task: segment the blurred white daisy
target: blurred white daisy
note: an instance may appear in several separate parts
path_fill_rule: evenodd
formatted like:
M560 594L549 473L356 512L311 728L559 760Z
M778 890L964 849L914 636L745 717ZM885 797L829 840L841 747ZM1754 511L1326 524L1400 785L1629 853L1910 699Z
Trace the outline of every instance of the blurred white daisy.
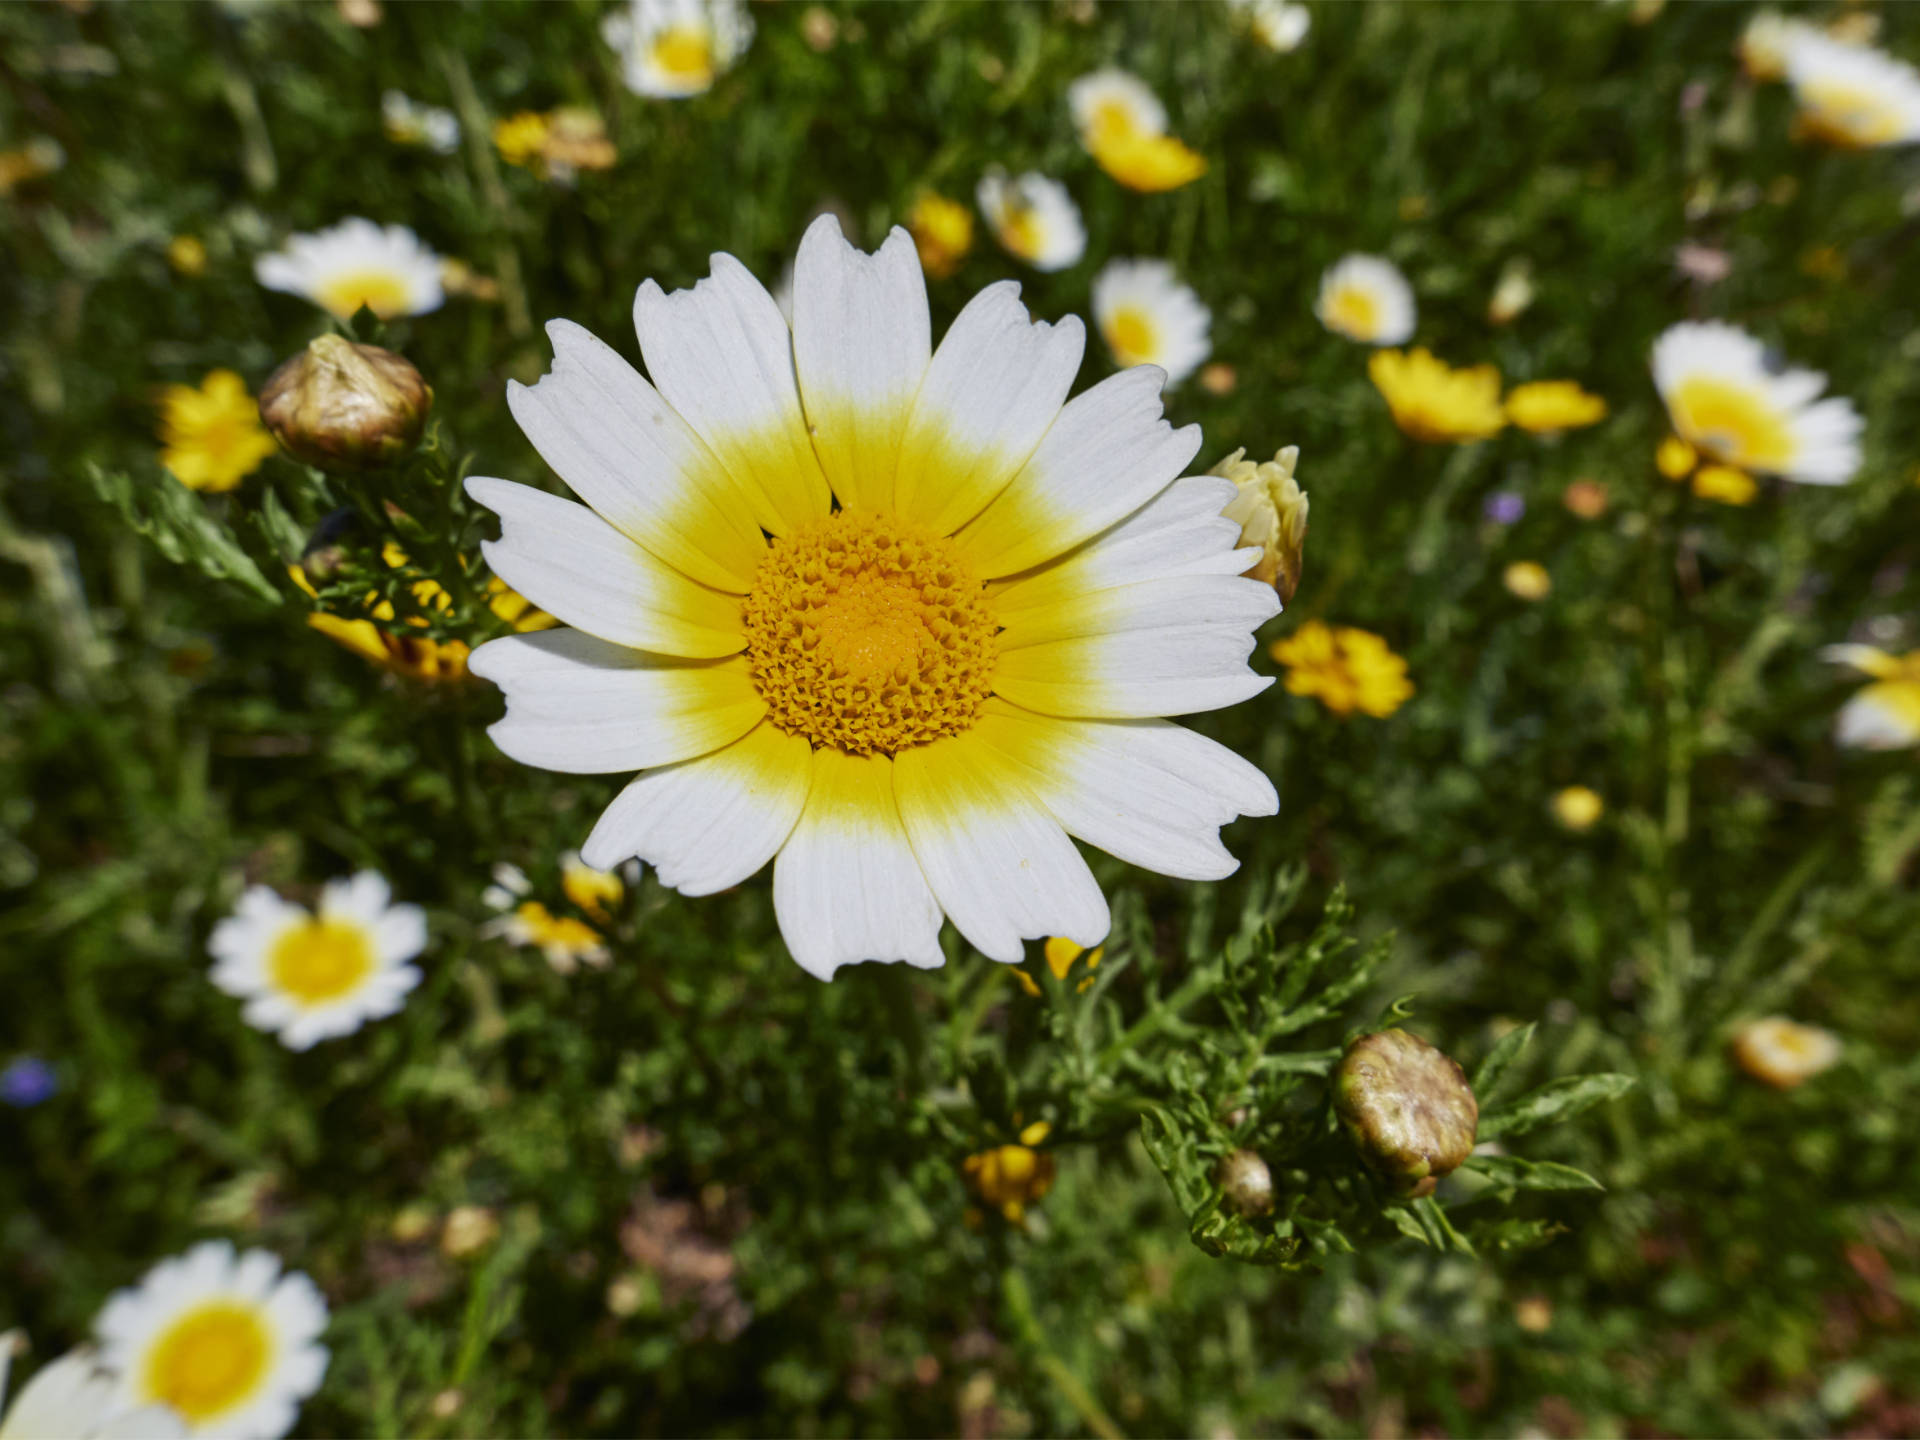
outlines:
M983 175L976 190L977 203L996 239L1009 253L1044 272L1060 271L1078 262L1085 252L1086 236L1078 208L1062 183L1033 171L1010 178L996 168Z
M382 120L388 138L398 144L423 146L438 154L451 154L458 146L461 132L457 117L451 110L416 102L400 91L389 89L382 95Z
M1773 9L1762 9L1751 17L1736 44L1736 52L1746 73L1756 81L1778 81L1786 79L1788 55L1794 45L1808 35L1818 35L1817 29L1806 22L1785 16Z
M655 98L684 98L707 92L719 75L728 71L751 42L754 26L742 0L630 0L602 20L602 37L620 56L624 82L634 93Z
M174 1440L189 1433L180 1416L162 1404L131 1404L122 1392L116 1374L102 1363L97 1351L85 1345L42 1367L19 1391L10 1407L5 1405L8 1372L17 1332L0 1333L0 1440L150 1440Z
M283 1273L278 1257L259 1249L237 1255L229 1241L207 1241L154 1267L137 1287L114 1293L96 1320L95 1329L105 1363L118 1374L122 1399L130 1406L166 1405L184 1420L192 1436L236 1440L274 1440L292 1430L302 1401L317 1391L328 1365L328 1351L317 1342L329 1323L326 1303L312 1280L298 1272Z
M1170 263L1158 259L1112 260L1099 273L1092 283L1091 306L1095 323L1119 367L1153 364L1166 371L1168 387L1179 384L1210 355L1210 312L1191 288L1179 281Z
M1282 0L1228 0L1230 7L1256 40L1271 50L1286 53L1297 49L1304 40L1310 28L1312 16L1305 5Z
M1748 1021L1735 1032L1732 1043L1735 1060L1749 1075L1778 1090L1794 1088L1838 1063L1843 1048L1839 1037L1826 1029L1802 1024L1780 1016L1771 1016Z
M1721 322L1683 322L1667 329L1655 343L1652 356L1653 377L1679 437L1721 464L1745 471L1769 472L1800 483L1831 485L1847 482L1859 466L1862 420L1848 400L1836 397L1817 399L1827 382L1823 374L1771 364L1762 342L1736 327Z
M1398 268L1385 258L1354 253L1341 259L1323 275L1315 307L1316 315L1329 330L1369 345L1390 346L1402 344L1412 336L1416 322L1416 306L1412 288Z
M1796 123L1799 132L1837 147L1854 149L1901 145L1920 141L1920 70L1877 49L1845 43L1805 27L1790 39L1786 54L1787 77L1799 107Z
M791 328L759 281L724 253L696 287L668 295L649 280L634 305L641 353L652 381L577 325L552 322L555 366L534 388L509 385L509 407L536 448L587 505L502 480L472 478L468 492L503 518L502 539L482 545L493 571L571 627L495 640L475 651L470 668L505 691L507 714L489 733L508 757L563 773L643 772L611 803L580 852L602 870L637 856L683 894L709 895L741 883L772 859L775 916L794 959L822 979L861 961L943 964L942 917L991 959L1019 962L1027 939L1059 935L1092 947L1108 932L1108 904L1069 834L1136 864L1190 879L1220 878L1237 867L1216 831L1237 815L1273 814L1278 800L1264 774L1223 747L1160 717L1238 704L1271 683L1247 667L1254 629L1279 609L1273 588L1241 577L1260 555L1239 547L1231 480L1182 476L1201 438L1161 419L1161 371L1137 366L1067 401L1085 349L1082 322L1034 323L1005 280L975 296L936 348L914 239L897 227L875 255L858 252L826 215L809 228L797 255Z
M1074 121L1084 143L1090 148L1104 140L1163 135L1168 124L1165 108L1145 82L1126 70L1107 68L1081 76L1069 86L1068 99Z
M248 1024L277 1034L290 1049L303 1050L322 1040L351 1033L367 1021L395 1013L422 976L408 961L421 952L428 938L424 912L414 904L392 904L388 883L376 873L365 872L326 884L316 914L260 885L246 890L233 915L216 924L208 943L216 962L210 975L216 987L247 1002L243 1012Z
M1866 644L1842 644L1825 647L1821 652L1822 659L1847 665L1876 682L1861 689L1841 708L1836 725L1836 739L1843 746L1873 750L1905 749L1920 743L1920 649L1896 656Z
M281 251L259 256L254 264L257 281L268 289L299 295L344 320L365 305L383 319L429 313L443 304L442 259L411 230L399 225L380 226L363 217L352 217L319 232L292 234Z
M483 935L503 938L513 945L538 948L556 974L571 975L583 963L599 969L609 963L612 956L598 930L576 918L555 914L545 905L529 898L532 887L523 870L504 862L493 869L493 883L483 893L483 901L496 910L509 912L480 928ZM592 900L601 914L609 897L616 902L625 892L619 876L587 867L572 851L562 861L563 888L574 903L593 910L583 901ZM604 882L612 881L611 892Z

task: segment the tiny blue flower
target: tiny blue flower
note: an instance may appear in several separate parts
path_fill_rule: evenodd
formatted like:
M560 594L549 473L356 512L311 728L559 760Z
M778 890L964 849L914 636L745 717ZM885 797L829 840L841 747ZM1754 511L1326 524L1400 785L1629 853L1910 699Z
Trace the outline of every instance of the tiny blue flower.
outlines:
M0 1071L0 1101L16 1108L31 1108L51 1098L59 1088L57 1076L52 1066L37 1056L28 1055L17 1058Z
M1525 499L1517 493L1509 491L1498 491L1488 496L1483 505L1483 513L1488 520L1504 525L1516 524L1526 512Z

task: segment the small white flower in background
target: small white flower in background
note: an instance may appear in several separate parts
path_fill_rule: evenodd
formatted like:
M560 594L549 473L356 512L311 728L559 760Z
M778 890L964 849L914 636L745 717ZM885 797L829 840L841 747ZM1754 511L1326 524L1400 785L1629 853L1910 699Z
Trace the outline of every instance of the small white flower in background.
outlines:
M531 891L531 884L524 871L515 865L504 862L494 865L491 883L482 893L482 902L495 911L510 910Z
M118 1376L121 1396L128 1406L167 1405L185 1421L190 1435L225 1440L276 1440L293 1429L301 1402L317 1390L328 1366L328 1351L317 1342L328 1324L328 1306L306 1274L284 1271L277 1256L258 1248L238 1255L227 1241L208 1241L155 1266L136 1287L114 1293L94 1324L104 1361Z
M1343 258L1324 273L1314 311L1326 329L1360 342L1378 346L1401 345L1413 335L1416 322L1416 307L1412 288L1398 268L1384 258L1356 253Z
M1818 35L1818 31L1806 22L1784 16L1776 10L1763 9L1753 15L1736 43L1736 53L1749 77L1758 81L1780 81L1786 78L1789 52L1807 35Z
M1787 78L1799 107L1795 125L1802 134L1840 148L1859 149L1909 144L1920 140L1920 70L1879 50L1840 41L1804 26L1791 38L1786 55Z
M631 0L602 20L602 37L620 56L624 83L635 93L654 98L686 98L706 92L720 74L725 73L748 47L755 27L741 0Z
M513 945L538 948L552 969L560 975L572 975L582 964L601 969L610 962L611 955L600 934L589 925L573 917L555 915L540 901L524 900L506 914L482 927L481 935L504 938Z
M1011 179L997 169L985 173L975 191L978 206L999 243L1011 254L1045 273L1062 270L1078 262L1085 252L1086 235L1078 208L1063 184L1036 172L1027 172Z
M1836 740L1844 747L1874 750L1902 749L1920 744L1920 650L1897 656L1866 644L1839 644L1825 647L1820 653L1824 660L1847 665L1875 681L1855 694L1840 711L1836 723Z
M1843 1050L1839 1037L1824 1029L1800 1024L1784 1017L1774 1016L1751 1020L1737 1031L1732 1042L1736 1062L1752 1077L1780 1090L1794 1088L1837 1063Z
M350 318L363 304L383 319L429 313L443 304L442 259L411 230L399 225L380 226L362 217L351 217L319 232L291 234L282 250L256 258L256 280L267 289L299 295L341 319Z
M1119 367L1153 364L1166 371L1168 387L1178 385L1210 356L1210 312L1192 289L1178 280L1170 263L1158 259L1112 260L1093 279L1091 305L1095 323Z
M1297 49L1310 30L1311 16L1305 5L1282 0L1227 0L1235 15L1248 29L1255 39L1273 51L1287 53Z
M612 910L625 899L626 882L620 872L597 869L585 863L577 851L569 851L562 855L560 863L562 889L569 900L580 909L604 923L610 920ZM633 862L622 869L635 869Z
M97 1351L85 1345L41 1367L19 1391L9 1408L5 1403L9 1365L21 1336L18 1331L0 1334L0 1440L152 1440L175 1440L188 1434L186 1425L178 1414L161 1404L131 1405L123 1395L116 1375L102 1363Z
M1805 484L1836 485L1850 480L1859 466L1862 420L1849 401L1836 397L1818 399L1827 378L1818 372L1784 368L1772 363L1762 342L1734 326L1718 322L1684 322L1668 328L1655 343L1652 356L1653 378L1679 437L1724 466L1773 474Z
M422 976L408 961L423 950L428 936L424 912L414 904L392 904L389 885L378 873L363 872L348 880L327 883L316 914L260 885L245 891L233 915L216 924L208 943L216 962L210 975L217 988L246 1001L244 1017L254 1027L276 1033L289 1048L301 1051L322 1040L351 1033L367 1021L395 1013Z
M457 116L449 109L418 103L398 90L386 90L382 97L382 117L385 130L390 140L400 144L423 146L438 154L449 154L458 147L461 132Z
M1148 85L1137 76L1117 68L1105 68L1079 77L1069 86L1068 99L1073 119L1083 141L1089 148L1104 140L1164 135L1167 127L1167 111Z

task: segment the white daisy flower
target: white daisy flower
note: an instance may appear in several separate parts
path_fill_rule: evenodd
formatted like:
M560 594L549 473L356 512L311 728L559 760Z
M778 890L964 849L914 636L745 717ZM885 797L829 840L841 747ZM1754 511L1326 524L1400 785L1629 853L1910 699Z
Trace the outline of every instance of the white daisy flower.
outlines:
M1146 83L1132 73L1116 68L1106 68L1082 76L1069 86L1068 99L1074 122L1084 143L1090 147L1103 140L1124 139L1165 134L1168 118L1164 107Z
M0 1440L152 1440L175 1440L188 1434L180 1415L161 1404L131 1405L122 1393L116 1375L104 1366L93 1347L81 1347L42 1367L20 1390L10 1407L0 1410ZM4 1405L8 1371L16 1332L0 1333L0 1405Z
M457 148L461 132L457 117L451 110L416 102L402 92L390 89L384 92L382 98L382 117L386 134L394 143L423 146L438 154L450 154Z
M1378 346L1397 346L1412 337L1416 322L1416 306L1412 288L1398 268L1385 258L1354 253L1341 259L1323 275L1315 307L1316 315L1327 329L1360 342Z
M1751 17L1736 44L1736 53L1748 75L1756 81L1778 81L1786 79L1789 52L1808 35L1818 35L1816 28L1803 21L1785 16L1776 10L1762 9Z
M328 1324L328 1310L319 1290L304 1273L282 1271L280 1259L260 1249L237 1255L229 1241L207 1241L154 1267L136 1288L115 1292L94 1326L107 1365L118 1374L122 1397L129 1406L167 1405L185 1421L190 1435L228 1440L274 1440L292 1430L302 1401L317 1391L328 1365L328 1351L317 1342Z
M344 320L364 304L382 319L433 312L444 300L441 277L442 259L412 231L400 225L380 226L362 217L352 217L319 232L291 234L282 250L255 259L256 280L267 289L299 295Z
M1310 28L1312 16L1305 5L1281 0L1228 0L1230 7L1258 41L1273 51L1284 53L1295 51L1304 40Z
M1920 142L1920 71L1876 49L1844 43L1805 27L1791 39L1786 55L1787 78L1799 106L1798 124L1804 133L1841 148L1871 148Z
M1840 711L1836 723L1836 741L1844 747L1886 751L1920 745L1920 650L1897 656L1865 644L1841 644L1824 647L1820 656L1829 662L1845 664L1875 681L1855 694Z
M1003 249L1044 273L1066 269L1079 261L1086 248L1086 235L1079 211L1064 185L1036 172L1027 172L1011 179L996 168L983 175L975 192L979 208Z
M601 969L611 961L611 953L597 930L577 918L555 914L539 901L527 900L520 903L508 914L481 927L482 936L505 938L512 945L538 948L551 968L558 974L571 976L582 964Z
M1166 371L1168 387L1178 385L1210 355L1210 312L1192 289L1178 280L1171 264L1160 259L1112 260L1094 278L1090 302L1096 325L1118 365L1126 367L1151 363Z
M1848 482L1859 466L1862 420L1849 401L1836 397L1817 399L1827 382L1824 374L1772 365L1762 342L1736 327L1718 322L1683 322L1667 329L1654 344L1652 359L1653 377L1678 436L1720 463L1743 470L1775 474L1800 483L1831 485Z
M742 0L631 0L602 20L602 37L620 55L624 82L634 93L655 98L685 98L703 93L745 52L755 29Z
M404 963L420 953L428 940L424 911L412 904L392 904L388 883L375 872L363 872L347 880L331 881L324 887L317 914L286 900L265 886L253 886L243 894L233 915L216 924L208 943L216 961L210 978L221 991L246 1000L244 1019L257 1028L277 1033L288 1048L304 1051L318 1041L351 1033L369 1020L394 1014L422 977L417 967Z
M1804 1025L1779 1015L1751 1020L1735 1031L1732 1049L1737 1062L1748 1074L1777 1089L1792 1089L1839 1063L1843 1048L1839 1037L1826 1029Z
M482 893L482 901L492 910L503 911L511 909L531 891L531 882L520 867L502 861L492 868L492 882Z
M1225 821L1278 808L1267 777L1224 747L1159 717L1235 705L1272 683L1247 667L1254 629L1279 609L1273 588L1241 577L1259 553L1238 548L1231 480L1180 477L1201 443L1197 426L1175 431L1160 416L1161 371L1137 366L1067 401L1085 347L1082 322L1033 323L1007 280L977 294L934 349L923 275L911 235L896 227L876 255L858 252L828 215L809 228L797 257L791 330L761 283L730 255L714 255L710 279L669 296L649 280L635 298L640 351L653 382L576 324L549 324L556 364L534 388L509 385L508 405L535 448L587 504L498 479L469 479L468 492L503 518L503 537L482 547L496 574L570 627L497 639L475 650L470 669L505 690L508 713L489 733L510 758L563 773L643 772L613 801L580 850L586 864L608 870L635 856L688 896L721 892L772 862L775 915L794 959L819 978L864 960L940 966L942 914L986 956L1016 963L1027 939L1061 935L1090 948L1108 933L1108 906L1069 833L1131 862L1190 879L1220 878L1237 868L1216 833Z

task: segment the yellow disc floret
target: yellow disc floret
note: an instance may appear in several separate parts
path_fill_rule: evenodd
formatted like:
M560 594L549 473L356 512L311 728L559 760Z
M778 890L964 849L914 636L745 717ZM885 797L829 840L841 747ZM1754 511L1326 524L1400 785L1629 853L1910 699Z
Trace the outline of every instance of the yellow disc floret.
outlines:
M276 986L299 1004L322 1005L354 992L375 968L376 959L370 936L361 925L314 917L289 928L274 945L267 960L270 977Z
M923 534L890 517L839 511L774 541L744 605L750 670L776 727L854 754L890 754L970 728L989 692L998 651L997 627L978 578L949 541Z
M182 1314L158 1339L148 1355L140 1383L144 1399L168 1405L192 1424L208 1421L248 1399L260 1387L270 1356L270 1339L265 1325L254 1309L239 1303L213 1300Z

